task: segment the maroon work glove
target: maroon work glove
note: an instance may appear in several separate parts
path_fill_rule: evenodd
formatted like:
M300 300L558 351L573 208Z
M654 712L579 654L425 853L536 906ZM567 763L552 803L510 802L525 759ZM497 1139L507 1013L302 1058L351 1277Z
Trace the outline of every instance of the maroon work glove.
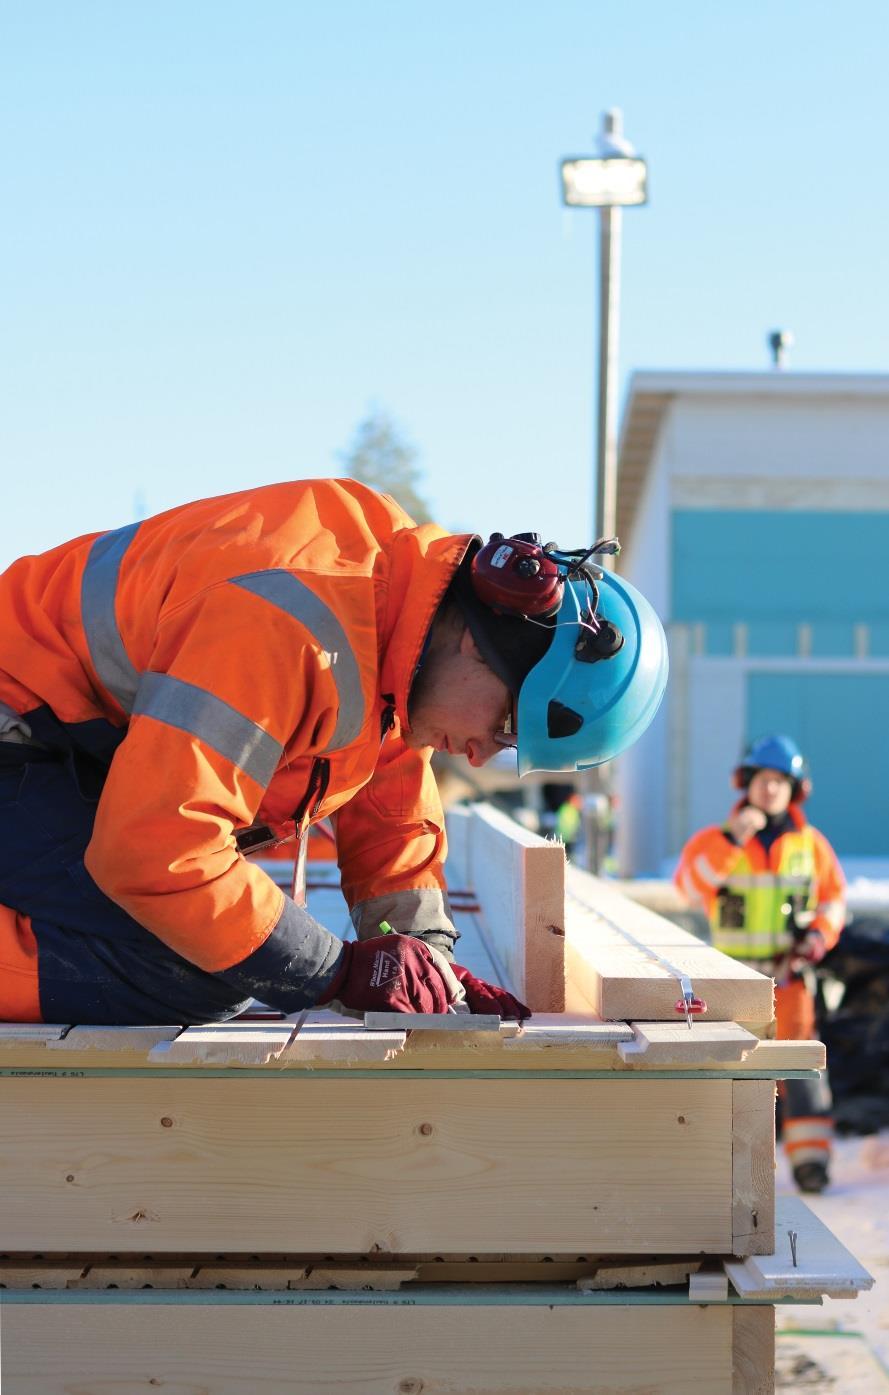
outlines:
M450 999L444 978L426 945L414 937L392 933L362 941L345 942L343 958L338 974L321 999L319 1005L336 1000L346 1008L361 1011L386 1011L432 1013L447 1013Z
M816 966L826 955L826 941L820 931L812 929L808 931L794 946L792 957Z
M461 965L451 964L451 970L464 988L467 1004L471 1012L477 1014L497 1014L503 1018L517 1019L521 1022L532 1015L529 1008L508 991L496 985L490 984L476 977Z

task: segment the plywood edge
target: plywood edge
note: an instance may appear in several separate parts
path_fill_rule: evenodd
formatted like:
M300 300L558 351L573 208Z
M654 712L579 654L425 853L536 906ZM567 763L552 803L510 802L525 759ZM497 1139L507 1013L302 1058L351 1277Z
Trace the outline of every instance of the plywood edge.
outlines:
M872 1288L875 1280L842 1243L798 1197L779 1197L776 1204L775 1246L769 1254L752 1254L741 1260L725 1261L725 1270L737 1293L745 1299L754 1299L807 1298L820 1296L849 1297Z

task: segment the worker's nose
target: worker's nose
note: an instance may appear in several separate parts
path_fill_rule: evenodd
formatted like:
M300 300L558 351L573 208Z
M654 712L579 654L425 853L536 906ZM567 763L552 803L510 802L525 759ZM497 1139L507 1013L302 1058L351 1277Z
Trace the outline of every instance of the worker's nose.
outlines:
M499 749L493 736L468 740L466 748L466 754L470 764L477 768L487 763Z

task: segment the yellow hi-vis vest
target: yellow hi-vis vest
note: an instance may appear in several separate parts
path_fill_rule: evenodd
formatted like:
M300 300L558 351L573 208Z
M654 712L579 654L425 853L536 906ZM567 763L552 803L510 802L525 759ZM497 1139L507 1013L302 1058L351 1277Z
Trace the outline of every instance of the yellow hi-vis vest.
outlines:
M802 930L813 916L816 904L815 851L813 830L809 825L780 834L780 860L777 870L754 868L745 850L714 901L710 918L713 947L732 957L755 962L780 958L794 946L794 925Z

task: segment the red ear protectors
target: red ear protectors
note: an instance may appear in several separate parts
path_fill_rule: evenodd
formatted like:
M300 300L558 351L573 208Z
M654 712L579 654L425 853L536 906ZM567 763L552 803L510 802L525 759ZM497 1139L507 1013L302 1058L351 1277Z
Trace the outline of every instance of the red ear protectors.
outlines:
M488 542L479 549L471 562L471 575L473 588L480 601L495 611L504 614L524 617L543 618L553 615L561 605L565 574L541 544L540 536L530 532L508 537L494 532Z

